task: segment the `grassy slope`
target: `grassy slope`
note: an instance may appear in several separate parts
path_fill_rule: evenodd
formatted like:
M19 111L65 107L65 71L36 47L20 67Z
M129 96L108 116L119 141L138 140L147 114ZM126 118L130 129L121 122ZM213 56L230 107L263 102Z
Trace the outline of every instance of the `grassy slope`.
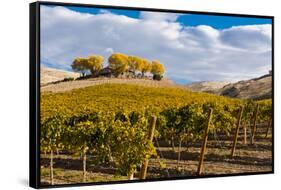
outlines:
M158 110L169 107L181 106L191 102L215 101L226 103L237 103L241 100L228 98L210 94L193 92L184 89L167 87L160 88L150 87L146 87L138 85L118 84L104 84L83 88L77 89L70 91L58 93L43 92L41 96L41 114L44 118L55 112L64 113L65 115L79 113L84 110L93 111L115 111L119 109L124 109L128 111L151 108Z

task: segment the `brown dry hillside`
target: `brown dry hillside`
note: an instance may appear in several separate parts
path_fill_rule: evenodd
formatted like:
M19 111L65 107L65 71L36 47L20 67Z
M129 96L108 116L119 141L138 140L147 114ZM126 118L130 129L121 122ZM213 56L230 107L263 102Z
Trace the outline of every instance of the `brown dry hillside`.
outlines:
M64 79L65 78L75 78L79 77L79 73L72 72L56 69L44 67L41 67L40 75L41 79L40 80L40 84L43 85L53 82L59 81Z
M261 77L248 80L243 80L235 83L221 82L200 82L188 84L187 87L188 88L193 91L206 92L212 93L216 94L235 98L252 99L256 100L260 99L264 99L271 98L272 94L272 76L269 74Z
M222 88L219 93L220 95L232 97L248 99L256 99L254 100L271 98L272 96L272 76L270 75L266 75L261 77L253 79L248 80L240 81L236 83L227 85Z
M206 81L202 81L204 82L195 82L187 85L185 86L193 91L203 92L216 93L225 86L229 84L230 84L230 82L220 81L210 81L212 82Z
M78 80L63 82L61 82L54 84L51 83L43 86L41 86L41 92L63 92L75 89L88 87L91 86L103 84L131 84L144 86L159 87L181 87L174 84L173 81L166 79L162 79L161 81L157 81L149 79L140 79L112 78L89 78L91 79L82 80Z
M74 89L88 87L90 86L110 83L117 84L115 83L122 84L130 84L146 86L159 87L183 87L179 85L176 85L173 81L166 78L164 78L160 81L156 81L151 79L144 78L146 79L132 78L109 78L105 77L95 78L91 78L83 80L63 81L65 82L61 81L66 78L70 78L70 77L75 79L79 77L79 73L72 72L61 70L50 68L42 67L41 70L41 90L42 92L46 91L53 92L61 92L68 91Z

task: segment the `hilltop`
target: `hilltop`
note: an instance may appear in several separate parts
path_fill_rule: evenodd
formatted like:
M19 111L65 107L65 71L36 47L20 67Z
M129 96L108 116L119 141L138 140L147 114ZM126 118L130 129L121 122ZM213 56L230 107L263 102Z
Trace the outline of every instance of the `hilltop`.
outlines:
M41 87L41 91L44 92L48 92L46 91L53 92L64 92L69 91L75 89L83 88L93 86L105 84L129 84L141 86L156 87L176 87L178 86L173 83L173 81L166 79L162 79L161 81L157 81L149 79L141 79L111 78L89 78L91 79L81 80L68 81L66 82L52 83Z
M48 91L51 92L63 92L86 87L104 84L131 84L144 86L159 87L181 87L180 85L176 85L173 81L168 79L168 78L163 77L160 81L154 80L147 78L123 78L105 77L91 78L80 80L62 81L67 78L71 78L75 79L79 77L78 73L66 71L50 68L43 67L42 69L41 67L41 91L44 92Z

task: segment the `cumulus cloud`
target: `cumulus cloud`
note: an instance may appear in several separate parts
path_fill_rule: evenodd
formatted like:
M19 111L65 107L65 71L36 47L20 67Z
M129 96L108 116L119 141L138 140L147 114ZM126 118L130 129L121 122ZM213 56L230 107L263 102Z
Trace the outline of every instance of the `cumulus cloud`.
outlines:
M151 60L158 59L165 65L166 71L165 75L169 78L179 81L200 81L227 80L234 81L256 77L267 73L271 68L271 25L261 25L237 26L221 30L204 25L192 27L183 25L177 22L178 14L173 14L150 12L141 12L139 19L135 18L131 18L124 15L117 15L107 11L104 11L97 15L76 12L63 7L51 7L43 6L41 9L41 60L43 64L57 68L69 70L73 59L76 57L84 57L94 54L98 54L103 55L106 59L112 52L120 52L132 55L137 55Z
M159 21L169 21L173 22L177 20L177 18L181 15L177 13L172 13L156 12L142 11L140 14L140 18L144 20Z
M238 26L223 30L221 34L221 40L228 44L232 46L255 51L264 51L268 50L268 47L271 47L271 25L251 25L249 26Z

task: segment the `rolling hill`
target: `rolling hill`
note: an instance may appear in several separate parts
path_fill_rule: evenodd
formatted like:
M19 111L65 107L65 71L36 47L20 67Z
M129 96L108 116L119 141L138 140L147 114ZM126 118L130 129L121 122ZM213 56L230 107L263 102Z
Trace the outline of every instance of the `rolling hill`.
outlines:
M229 84L230 84L230 82L220 81L216 81L207 82L209 81L205 81L201 82L196 82L186 85L186 87L193 91L202 92L206 92L218 94L218 91L224 87L225 86Z
M55 83L54 82L60 81L66 78L75 78L80 77L78 73L61 70L51 68L41 67L41 88L42 92L46 91L55 92L62 92L80 88L103 84L131 84L144 86L159 87L170 87L185 88L192 91L199 92L204 92L235 98L250 99L257 100L271 98L272 94L272 75L268 74L255 79L245 80L239 81L235 83L231 83L226 81L210 81L197 82L186 85L178 85L171 80L164 78L160 81L155 81L150 79L116 78L92 78L85 80L79 80L63 82Z
M52 92L63 92L86 87L104 84L130 84L143 86L158 87L177 87L184 88L183 86L175 84L174 81L170 80L169 79L164 77L161 81L151 80L153 79L127 78L115 78L107 77L91 78L82 80L78 80L59 82L65 78L75 78L79 77L79 74L77 73L66 71L50 68L43 67L42 69L41 67L41 91L43 92L47 91Z
M46 84L62 80L65 78L75 78L79 77L79 73L78 73L67 71L56 69L44 67L41 67L40 76L41 76L40 83L42 85L46 85Z
M262 76L261 77L248 80L243 80L235 83L219 82L201 82L189 84L188 83L187 88L193 91L202 92L207 92L230 97L235 98L250 99L257 100L271 98L272 96L272 77L271 73L266 75Z

